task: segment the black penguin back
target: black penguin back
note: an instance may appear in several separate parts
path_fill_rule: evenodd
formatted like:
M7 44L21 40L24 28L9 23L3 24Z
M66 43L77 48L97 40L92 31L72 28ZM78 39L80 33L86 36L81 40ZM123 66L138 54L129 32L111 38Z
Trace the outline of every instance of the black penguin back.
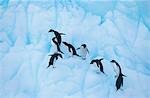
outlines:
M117 76L116 84L116 88L117 90L120 89L121 86L123 86L123 74L119 74L118 78Z
M103 66L100 60L99 64L100 66L100 71L105 74L103 68Z

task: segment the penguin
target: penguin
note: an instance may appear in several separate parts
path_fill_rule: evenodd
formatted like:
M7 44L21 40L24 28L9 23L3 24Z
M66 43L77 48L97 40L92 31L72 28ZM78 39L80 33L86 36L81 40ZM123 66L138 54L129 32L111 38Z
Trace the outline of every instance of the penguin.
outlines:
M56 40L56 37L52 38L53 43L56 45L57 49L57 51L63 54L64 54L60 49L60 47Z
M52 64L54 69L55 67L54 68L54 63L57 59L58 61L58 57L63 58L61 54L59 53L55 53L51 55L48 56L52 56L51 57L49 61L49 66L48 64L47 68L51 66Z
M92 64L96 63L97 67L100 69L100 73L101 71L104 75L105 73L103 69L103 65L101 61L104 59L102 58L100 59L96 59L92 60L90 64Z
M99 69L99 60L97 59L92 60L90 63L91 64L97 63L96 64Z
M68 47L69 52L71 52L73 57L73 55L75 55L79 57L82 57L78 55L75 48L74 47L74 46L66 42L61 42Z
M58 45L60 45L62 41L61 35L66 35L64 33L60 33L52 29L50 29L49 32L54 32L56 38L58 43Z
M114 63L114 67L113 65L114 71L115 71L117 75L114 77L117 77L116 84L115 83L116 89L116 91L120 89L122 86L123 88L123 77L126 77L126 75L122 74L122 71L120 65L114 60L113 60L109 62Z
M86 44L83 44L78 48L76 50L80 49L81 56L84 61L86 58L87 53L89 53L89 51Z

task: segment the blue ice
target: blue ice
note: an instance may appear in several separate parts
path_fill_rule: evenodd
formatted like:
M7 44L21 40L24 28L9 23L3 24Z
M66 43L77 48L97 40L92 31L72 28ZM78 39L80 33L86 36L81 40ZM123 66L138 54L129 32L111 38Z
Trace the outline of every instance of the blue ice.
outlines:
M150 1L146 0L129 0L125 1L119 0L46 0L0 0L0 98L132 98L148 98L150 95L150 89L148 85L150 82ZM86 60L83 60L77 57L68 58L67 56L63 59L59 59L55 64L56 68L54 69L50 68L46 69L49 59L49 55L56 49L51 41L53 35L48 32L50 28L66 34L63 38L63 40L73 44L77 49L81 44L86 43L90 52L89 53ZM124 87L116 93L115 86L115 74L109 60L116 59L122 67L122 72L128 76L124 80ZM98 70L95 65L91 65L89 64L92 59L103 57L106 59L103 62L105 72L107 73L107 76L101 74L97 74Z

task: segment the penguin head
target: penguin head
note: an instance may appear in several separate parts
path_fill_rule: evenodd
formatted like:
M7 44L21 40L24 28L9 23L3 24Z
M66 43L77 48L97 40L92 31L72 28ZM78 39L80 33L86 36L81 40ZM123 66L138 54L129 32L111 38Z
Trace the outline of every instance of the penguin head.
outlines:
M67 44L69 43L66 42L61 42L66 45Z
M112 63L116 63L116 61L114 60L109 61Z
M86 48L86 44L84 44L80 45L84 48Z
M90 64L94 64L93 63L98 61L98 59L95 59L91 61Z
M53 32L55 30L51 29L50 28L49 32Z
M90 63L91 64L95 63L94 62L93 59Z

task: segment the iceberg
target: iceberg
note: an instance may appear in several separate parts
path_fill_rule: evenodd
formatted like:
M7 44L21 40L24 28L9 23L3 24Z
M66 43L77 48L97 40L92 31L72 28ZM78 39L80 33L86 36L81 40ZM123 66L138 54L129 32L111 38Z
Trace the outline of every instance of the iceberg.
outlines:
M150 95L150 89L148 85L150 82L150 1L146 0L128 0L126 1L120 0L51 0L0 0L0 98L148 98ZM51 40L54 35L50 33L48 33L49 29L54 29L67 35L62 36L63 41L69 42L76 48L82 44L86 44L89 50L89 53L86 60L83 60L79 57L68 57L67 51L62 45L61 47L65 54L63 54L64 59L58 59L55 64L56 68L47 68L50 57L48 55L53 53L56 49ZM124 78L124 87L116 92L115 85L115 73L110 62L113 58L121 65L122 71L127 77ZM96 73L100 70L94 65L90 65L91 60L96 58L104 58L103 63L104 70L107 75Z

